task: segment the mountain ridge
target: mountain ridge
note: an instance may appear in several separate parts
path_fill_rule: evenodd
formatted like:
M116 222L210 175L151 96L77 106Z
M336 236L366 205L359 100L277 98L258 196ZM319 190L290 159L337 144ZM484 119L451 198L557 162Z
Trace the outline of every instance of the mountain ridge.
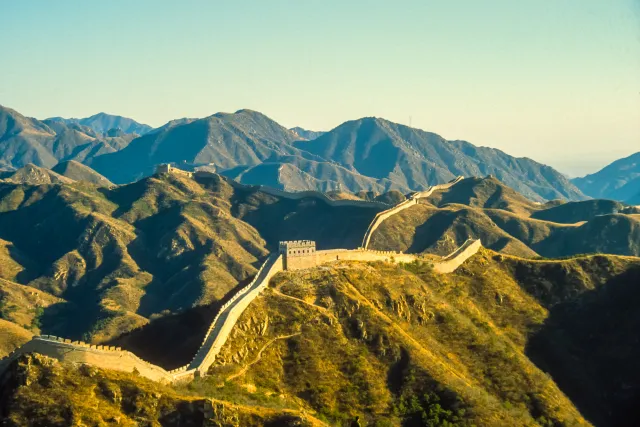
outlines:
M606 198L625 202L633 200L640 200L640 152L638 152L614 161L597 172L585 176L580 178L575 178L571 181L586 194L595 198Z
M153 129L151 126L137 122L133 119L127 117L101 112L85 118L73 118L53 117L46 119L48 120L62 122L66 124L79 124L90 128L97 132L104 134L113 129L119 129L126 133L134 133L141 135L147 133Z

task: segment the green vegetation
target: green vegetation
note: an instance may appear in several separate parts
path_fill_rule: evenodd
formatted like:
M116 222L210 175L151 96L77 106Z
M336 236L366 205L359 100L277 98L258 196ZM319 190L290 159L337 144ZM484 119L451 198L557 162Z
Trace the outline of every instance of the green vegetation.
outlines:
M583 226L530 218L537 213L548 211L585 215L594 204L533 204L488 179L468 181L386 220L374 235L374 248L447 253L469 237L481 237L485 245L500 252L483 249L450 275L435 274L431 257L407 264L356 262L280 274L241 317L207 377L171 388L145 382L131 375L72 369L36 356L26 357L8 371L22 375L0 396L0 407L15 426L32 419L35 425L158 423L184 426L204 413L199 402L212 398L231 425L259 425L286 419L295 424L306 417L310 423L346 424L359 415L366 425L444 426L611 425L639 415L633 406L638 369L634 335L640 323L635 306L640 260L630 257L595 255L549 260L537 255L601 251L601 245L630 254L636 246L633 214L607 214L602 204ZM46 185L0 184L0 350L4 355L39 332L121 346L170 370L183 365L191 359L217 310L231 290L247 283L266 254L273 251L280 239L316 239L320 248L357 247L377 208L333 208L316 199L290 200L234 185L218 175L192 180L165 174L115 188L100 188L88 183ZM630 238L612 241L611 229ZM582 242L578 233L586 229L591 235Z
M181 395L171 388L139 378L135 375L100 370L87 366L75 367L63 365L53 359L35 354L21 357L13 366L10 373L4 375L5 387L0 395L0 416L6 426L63 427L72 425L157 426L201 426L206 418L208 425L241 426L317 426L321 424L312 417L295 411L282 411L256 406L249 407L230 404L226 402Z

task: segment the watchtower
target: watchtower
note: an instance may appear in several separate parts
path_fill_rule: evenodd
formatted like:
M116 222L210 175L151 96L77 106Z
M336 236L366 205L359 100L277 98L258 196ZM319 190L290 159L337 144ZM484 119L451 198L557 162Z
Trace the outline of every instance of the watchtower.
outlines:
M285 270L294 270L315 267L317 264L316 245L315 241L305 240L297 240L295 241L282 241L279 245L279 252L283 257L283 266Z

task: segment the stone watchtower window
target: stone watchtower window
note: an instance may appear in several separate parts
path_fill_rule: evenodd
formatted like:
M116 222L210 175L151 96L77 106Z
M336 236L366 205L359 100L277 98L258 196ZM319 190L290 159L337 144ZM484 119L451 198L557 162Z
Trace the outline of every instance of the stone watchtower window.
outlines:
M315 254L316 250L316 245L315 241L305 240L299 240L295 241L281 241L279 245L279 254L284 255L285 261L285 265L287 265L286 259L290 257L307 257Z

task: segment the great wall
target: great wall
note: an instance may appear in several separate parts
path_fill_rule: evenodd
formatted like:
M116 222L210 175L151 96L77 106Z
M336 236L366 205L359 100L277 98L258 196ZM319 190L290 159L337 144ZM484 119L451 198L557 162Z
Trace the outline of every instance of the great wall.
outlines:
M420 198L427 197L437 190L449 188L463 178L459 177L449 183L430 187L427 191L415 193L408 199L391 208L379 213L368 227L361 249L337 249L316 251L314 241L281 242L278 253L270 255L251 282L236 293L223 305L211 324L199 349L190 363L180 368L169 371L141 359L134 354L118 347L95 345L48 335L37 336L17 349L0 361L0 375L19 355L35 352L67 362L92 365L100 368L139 373L143 377L163 383L186 381L205 375L229 336L239 317L250 304L268 285L271 278L280 271L310 268L335 261L379 261L409 263L421 258L421 256L390 251L377 251L367 249L372 234L385 219L416 204ZM333 206L346 206L389 207L383 203L347 200L332 200L322 193L311 191L292 193L261 186L248 186L234 182L235 188L254 189L277 196L293 199L315 197ZM480 240L469 239L454 252L433 263L434 272L451 273L482 247ZM168 167L158 172L167 173L177 173L175 168Z
M448 189L465 178L460 176L445 184L436 185L430 187L425 191L413 193L408 199L382 212L378 213L367 229L364 236L362 246L364 249L368 248L373 233L381 224L384 220L418 203L420 199L429 197L434 191Z

